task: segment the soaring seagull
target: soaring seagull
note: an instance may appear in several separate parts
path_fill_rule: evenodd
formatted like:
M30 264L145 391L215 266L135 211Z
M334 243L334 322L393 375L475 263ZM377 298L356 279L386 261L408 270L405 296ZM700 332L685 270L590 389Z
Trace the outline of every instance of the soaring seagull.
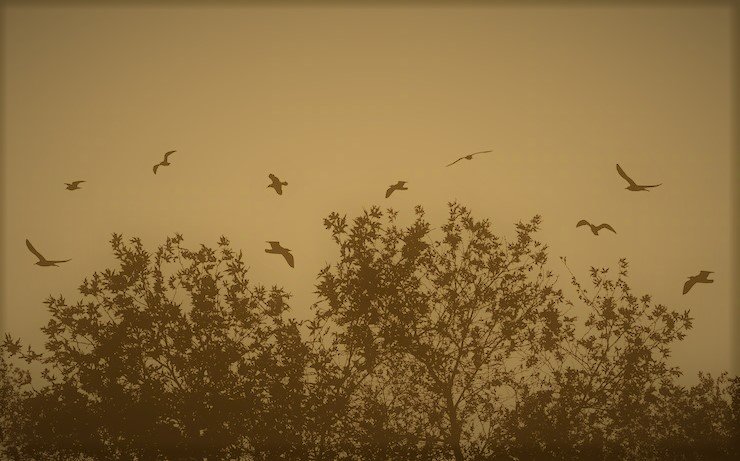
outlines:
M278 195L282 195L282 186L286 186L289 184L286 182L281 182L280 179L273 174L269 174L269 178L272 182L266 187L270 188L270 187L274 188Z
M468 160L472 160L475 155L492 152L492 150L488 150L484 151L481 151L469 154L461 157L449 164L445 166L447 166L447 167L451 166L460 161L464 159Z
M81 180L77 180L79 181L74 181L71 183L65 183L66 185L66 189L69 190L75 190L80 189L79 184L86 182L87 181Z
M626 180L630 185L625 189L632 191L649 191L648 187L649 188L657 187L662 184L654 185L639 185L627 175L621 167L617 163L616 167L618 172L620 176Z
M616 234L616 232L613 228L613 227L606 223L604 223L598 226L596 226L590 223L586 220L581 220L577 223L576 227L587 225L589 226L591 230L594 235L598 235L599 230L604 229L604 228L613 232Z
M409 190L407 189L409 188L405 187L406 181L398 181L397 183L390 186L387 190L385 196L387 199L394 191L399 190Z
M159 166L169 166L170 164L168 161L168 157L172 154L176 152L175 150L165 152L163 161L155 165L154 164L153 171L155 175Z
M34 264L41 266L57 266L58 263L62 263L70 261L70 259L66 260L48 260L43 256L36 250L28 239L26 239L26 244L28 248L39 260Z
M290 267L294 267L294 258L289 249L282 247L279 242L275 241L267 241L271 246L271 248L265 250L266 253L275 254L279 254L283 256Z
M708 278L709 274L714 273L711 271L702 271L697 275L688 277L688 279L685 283L683 289L683 294L685 294L697 283L712 283L715 281Z

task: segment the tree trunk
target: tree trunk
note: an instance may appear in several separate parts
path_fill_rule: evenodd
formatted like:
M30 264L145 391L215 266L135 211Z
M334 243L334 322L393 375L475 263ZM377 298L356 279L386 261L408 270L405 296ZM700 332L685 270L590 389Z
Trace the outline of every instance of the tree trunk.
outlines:
M457 413L452 396L451 390L449 390L446 395L447 411L450 422L450 444L456 461L465 461L460 443L461 435L461 425L457 417Z

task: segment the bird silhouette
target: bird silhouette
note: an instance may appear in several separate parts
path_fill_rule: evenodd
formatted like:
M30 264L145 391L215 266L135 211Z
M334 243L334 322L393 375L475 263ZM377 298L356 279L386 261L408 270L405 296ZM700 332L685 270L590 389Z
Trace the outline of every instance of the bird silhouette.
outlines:
M639 185L627 175L621 167L617 163L616 167L618 172L620 176L626 180L630 185L625 189L632 191L649 191L648 187L649 188L657 187L662 184L652 185Z
M445 166L447 166L447 167L451 166L464 159L468 160L472 160L475 155L493 152L490 150L486 150L488 151L481 151L469 154L461 157L449 164Z
M587 221L582 219L577 223L576 227L580 227L586 225L588 225L594 235L598 235L599 230L604 229L604 228L613 232L616 234L616 232L613 227L606 223L604 223L598 226L596 226Z
M163 161L159 163L154 165L153 170L154 174L158 173L157 172L158 167L163 166L169 166L170 164L168 161L169 156L177 151L173 150L172 151L165 152Z
M87 181L81 180L77 180L79 181L74 181L70 183L65 183L66 185L66 189L69 190L75 190L80 189L79 184L86 182Z
M265 250L266 253L275 254L279 254L283 256L290 267L294 267L294 258L289 249L282 247L279 242L275 241L267 241L271 246L271 248Z
M685 283L683 289L683 294L685 294L697 283L712 283L715 281L708 278L709 274L714 273L711 271L705 271L701 270L698 275L688 277L688 279Z
M269 177L272 182L266 187L270 187L274 188L278 195L282 195L282 186L286 186L289 184L286 182L281 182L280 179L273 174L269 174Z
M57 266L58 263L62 263L70 261L70 259L66 260L48 260L43 256L36 250L28 239L26 239L26 244L28 248L39 260L34 264L41 266Z
M399 190L408 190L408 188L403 186L406 184L406 181L398 181L397 183L390 186L387 190L385 196L387 199L394 191Z

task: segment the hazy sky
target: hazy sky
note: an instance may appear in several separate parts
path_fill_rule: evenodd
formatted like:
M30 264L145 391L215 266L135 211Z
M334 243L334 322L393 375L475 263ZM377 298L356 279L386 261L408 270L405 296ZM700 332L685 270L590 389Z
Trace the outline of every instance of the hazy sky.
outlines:
M738 275L731 274L731 14L729 8L501 7L407 8L67 7L7 7L3 27L4 86L2 294L3 328L40 346L47 313L42 302L50 293L77 300L76 289L85 276L114 265L108 242L112 232L141 237L150 250L178 231L189 245L215 244L222 233L243 251L255 282L281 285L292 293L296 317L308 317L316 273L339 256L321 220L333 210L354 216L372 204L395 207L404 218L412 216L414 205L422 204L433 223L445 217L447 201L458 200L480 217L490 217L499 231L511 236L515 221L543 215L542 239L550 245L552 269L564 272L557 256L567 256L570 268L585 281L590 266L615 266L621 256L629 259L634 293L651 293L656 301L677 309L691 308L696 324L684 342L674 347L674 360L691 376L701 369L715 373L730 368L732 331L731 290ZM27 237L48 258L73 260L58 268L39 268L23 243ZM265 254L266 240L279 240L295 254L296 268L291 270L279 256ZM617 162L638 182L663 185L650 192L629 192L614 168ZM688 295L680 294L685 279L703 269L715 271L713 285L696 285ZM611 223L619 233L596 236L574 224L581 219ZM443 166L461 155L491 148L494 153L447 168ZM289 182L282 197L267 188L269 172ZM399 180L407 180L409 189L384 199L385 188ZM152 166L173 148L172 165L152 174ZM64 182L86 179L80 191L65 191Z

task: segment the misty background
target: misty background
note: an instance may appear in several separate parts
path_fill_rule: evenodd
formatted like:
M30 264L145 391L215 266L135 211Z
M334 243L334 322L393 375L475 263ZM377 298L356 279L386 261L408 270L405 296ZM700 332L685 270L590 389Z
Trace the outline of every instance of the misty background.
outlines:
M48 315L42 302L50 293L75 299L81 279L112 264L109 242L112 232L140 237L150 250L178 231L185 236L185 246L214 245L222 234L243 251L254 282L279 285L294 294L291 304L296 318L308 318L318 269L339 256L321 220L333 211L355 215L374 204L399 210L402 223L412 219L414 205L423 205L432 224L445 218L448 201L457 200L510 236L514 222L542 214L541 240L550 245L550 264L566 289L569 276L557 257L565 255L576 276L585 277L590 266L616 266L620 256L629 259L631 288L677 310L689 308L696 322L685 340L673 346L674 360L691 383L697 372L740 371L731 367L732 301L731 162L731 13L729 7L682 8L610 7L353 7L36 7L8 6L3 16L4 106L2 189L2 329L39 347ZM278 240L295 254L296 268L291 270L282 258L265 254L266 240ZM640 184L663 184L649 193L629 192L614 168L617 162ZM40 268L24 244L27 237L47 259L73 259L60 267ZM702 270L713 270L713 285L698 285L682 296L683 281ZM574 225L581 219L612 224L618 233L596 235ZM269 172L290 183L280 197L267 187ZM490 148L494 152L445 168L461 155ZM384 199L385 188L401 179L410 188ZM171 165L152 174L152 166L172 149ZM86 180L78 191L66 191L64 182Z

